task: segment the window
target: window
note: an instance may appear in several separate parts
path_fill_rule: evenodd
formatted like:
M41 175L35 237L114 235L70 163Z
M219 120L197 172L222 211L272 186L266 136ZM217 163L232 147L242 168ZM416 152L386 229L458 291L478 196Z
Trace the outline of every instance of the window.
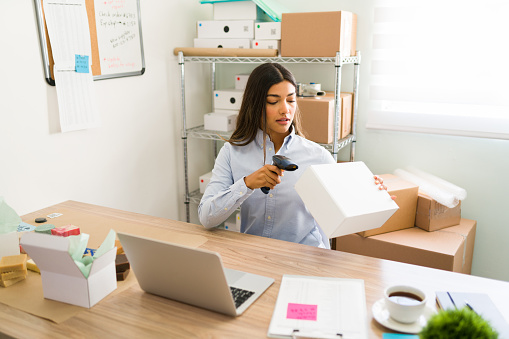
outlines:
M509 11L509 2L505 0L466 1L454 0L431 1L413 0L375 0L371 64L371 80L369 88L369 111L367 127L372 128L431 133L509 139L509 46L507 42L509 33L509 21L505 17Z

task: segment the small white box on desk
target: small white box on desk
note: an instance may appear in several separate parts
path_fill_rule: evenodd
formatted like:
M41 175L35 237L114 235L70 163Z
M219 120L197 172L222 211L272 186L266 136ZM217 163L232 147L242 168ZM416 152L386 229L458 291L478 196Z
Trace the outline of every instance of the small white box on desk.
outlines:
M0 234L0 259L4 256L20 255L20 252L18 232L14 231L15 232L3 233L5 234Z
M236 75L235 76L235 89L244 90L245 90L249 76L251 74L238 74Z
M240 108L243 96L244 90L240 89L231 89L227 90L214 90L214 108L217 113L217 109L225 110L223 109L235 110L239 110Z
M226 38L220 39L208 39L194 38L194 47L197 48L243 48L247 49L251 48L251 39L230 39Z
M233 131L235 128L238 115L238 111L233 110L229 111L217 111L204 114L204 129L207 130L228 132L229 131Z
M270 39L281 40L281 22L256 22L255 25L255 39L259 40L262 39Z
M313 165L306 169L295 185L295 189L314 218L320 226L329 239L340 236L359 232L380 227L400 208L391 198L386 190L380 190L378 185L374 184L374 175L362 161L344 163L317 165Z
M207 186L212 176L212 172L207 172L209 173L204 174L199 177L199 185L200 193L204 193Z
M207 20L209 21L197 21L197 38L235 38L239 39L243 38L248 39L254 39L254 20L237 20L213 21Z
M84 307L90 308L117 288L115 264L116 254L116 246L93 261L88 278L86 278L78 267L69 253L70 238L36 233L25 233L21 239L21 245L26 252L34 261L41 272L43 292L45 298Z

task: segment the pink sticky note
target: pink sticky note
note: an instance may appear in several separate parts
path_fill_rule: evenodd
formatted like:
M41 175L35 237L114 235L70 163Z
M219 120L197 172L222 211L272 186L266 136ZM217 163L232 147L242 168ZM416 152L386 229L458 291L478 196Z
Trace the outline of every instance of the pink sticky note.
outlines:
M301 304L293 303L289 303L287 310L287 319L309 320L316 321L317 319L317 305Z

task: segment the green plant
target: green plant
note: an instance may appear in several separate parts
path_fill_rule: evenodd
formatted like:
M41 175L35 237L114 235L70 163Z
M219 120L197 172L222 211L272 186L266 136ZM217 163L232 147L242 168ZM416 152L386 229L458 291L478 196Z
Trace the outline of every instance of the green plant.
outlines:
M442 310L435 314L428 320L427 324L419 334L419 339L470 339L493 339L498 338L498 333L490 326L489 322L484 319L479 315L466 307L461 309Z

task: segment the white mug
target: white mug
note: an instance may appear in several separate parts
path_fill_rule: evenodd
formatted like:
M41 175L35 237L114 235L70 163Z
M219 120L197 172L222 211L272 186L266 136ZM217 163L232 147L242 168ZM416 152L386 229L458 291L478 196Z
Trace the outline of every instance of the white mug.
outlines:
M395 285L387 288L384 293L385 304L388 311L389 311L390 317L399 322L404 323L412 323L418 320L423 313L427 302L426 294L421 290L415 287L406 285Z

